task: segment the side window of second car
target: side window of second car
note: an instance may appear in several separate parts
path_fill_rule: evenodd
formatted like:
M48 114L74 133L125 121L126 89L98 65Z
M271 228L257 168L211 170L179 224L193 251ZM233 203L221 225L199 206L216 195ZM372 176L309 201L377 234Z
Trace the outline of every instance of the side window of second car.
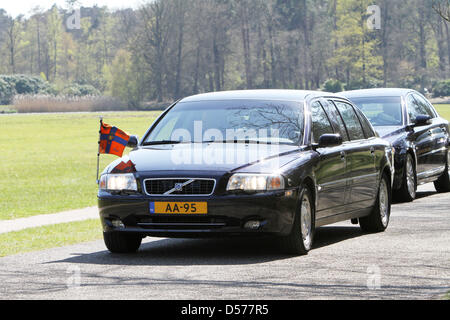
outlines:
M325 134L333 134L334 132L329 119L326 113L320 103L316 101L311 106L312 129L312 139L314 143L318 143L321 136Z
M340 101L336 101L336 105L338 110L342 117L347 128L348 133L350 137L350 140L360 140L365 139L364 132L359 119L355 111L351 105Z

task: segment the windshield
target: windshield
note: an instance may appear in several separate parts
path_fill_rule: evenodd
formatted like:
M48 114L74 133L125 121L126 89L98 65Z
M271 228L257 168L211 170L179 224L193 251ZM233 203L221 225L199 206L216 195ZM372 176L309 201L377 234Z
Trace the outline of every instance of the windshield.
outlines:
M372 97L368 98L350 98L363 112L370 121L374 127L381 126L399 126L403 125L403 119L402 110L401 97Z
M253 143L298 145L302 142L304 125L303 104L293 102L255 101L231 101L182 102L173 107L158 123L144 141L144 145L175 143Z

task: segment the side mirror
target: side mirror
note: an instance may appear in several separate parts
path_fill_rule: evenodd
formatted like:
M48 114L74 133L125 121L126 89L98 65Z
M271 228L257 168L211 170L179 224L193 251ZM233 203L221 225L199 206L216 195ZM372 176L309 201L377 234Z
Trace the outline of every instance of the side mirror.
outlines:
M323 134L319 139L318 147L320 148L333 147L341 145L343 142L341 135L337 134Z
M418 115L415 120L414 122L414 126L425 126L430 124L432 119L433 118L428 115Z
M132 148L136 148L138 146L139 140L138 136L132 135L134 136L130 136L130 138L128 142L127 147Z

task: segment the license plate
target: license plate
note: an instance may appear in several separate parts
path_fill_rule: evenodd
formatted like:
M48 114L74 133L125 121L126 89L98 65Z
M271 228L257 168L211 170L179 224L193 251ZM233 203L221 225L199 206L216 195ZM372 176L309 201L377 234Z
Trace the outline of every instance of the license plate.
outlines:
M191 215L200 214L208 214L208 208L206 202L150 202L150 214L172 214L176 215L181 214L193 214Z

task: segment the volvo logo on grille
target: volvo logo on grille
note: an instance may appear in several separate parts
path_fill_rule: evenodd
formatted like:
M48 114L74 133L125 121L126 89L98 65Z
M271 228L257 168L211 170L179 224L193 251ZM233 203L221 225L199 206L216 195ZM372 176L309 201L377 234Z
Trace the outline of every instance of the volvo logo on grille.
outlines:
M180 183L176 183L174 188L176 192L177 191L182 191L184 186L184 184Z
M216 182L214 179L196 178L193 179L189 178L157 178L153 179L148 179L144 180L144 185L146 194L152 196L190 196L211 195L214 191Z

